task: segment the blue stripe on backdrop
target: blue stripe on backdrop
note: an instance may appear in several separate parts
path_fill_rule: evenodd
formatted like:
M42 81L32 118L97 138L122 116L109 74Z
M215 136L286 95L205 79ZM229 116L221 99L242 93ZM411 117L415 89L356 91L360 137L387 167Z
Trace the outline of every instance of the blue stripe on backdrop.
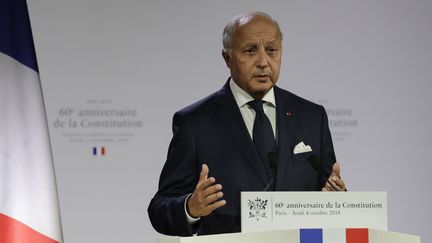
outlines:
M321 229L300 229L300 243L323 243L323 230Z
M26 0L0 0L0 51L13 58L32 69L38 72L38 68L36 58L28 12L27 7Z

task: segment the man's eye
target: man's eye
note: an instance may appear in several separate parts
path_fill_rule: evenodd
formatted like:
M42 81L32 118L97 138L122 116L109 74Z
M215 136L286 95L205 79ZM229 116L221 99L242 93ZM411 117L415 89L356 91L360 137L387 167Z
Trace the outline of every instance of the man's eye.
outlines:
M271 56L275 56L278 52L279 50L276 48L268 48L267 51L268 55Z
M248 49L244 50L244 53L249 54L253 54L255 51L255 49L251 48L252 49Z
M275 53L279 50L276 48L269 48L267 51L270 53Z

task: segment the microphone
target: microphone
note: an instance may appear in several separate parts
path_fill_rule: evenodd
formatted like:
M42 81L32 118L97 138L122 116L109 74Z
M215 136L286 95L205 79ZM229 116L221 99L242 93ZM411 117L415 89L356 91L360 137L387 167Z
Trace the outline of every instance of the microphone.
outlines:
M269 152L267 158L268 156L268 162L272 173L272 177L270 181L265 188L264 191L275 191L275 184L277 165L278 156L277 152Z
M321 168L320 164L320 160L316 155L312 155L308 157L308 160L314 169L318 171L319 173L324 175L327 179L327 181L335 191L339 191L341 190L337 188L332 181L329 180L330 176L330 174L326 171Z

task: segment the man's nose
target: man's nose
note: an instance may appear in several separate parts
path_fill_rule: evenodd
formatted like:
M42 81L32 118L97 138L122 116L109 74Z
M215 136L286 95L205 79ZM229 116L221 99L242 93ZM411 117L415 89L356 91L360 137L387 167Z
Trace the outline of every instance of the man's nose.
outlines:
M265 50L260 50L257 59L258 57L256 64L257 67L261 69L268 67L268 58L267 54Z

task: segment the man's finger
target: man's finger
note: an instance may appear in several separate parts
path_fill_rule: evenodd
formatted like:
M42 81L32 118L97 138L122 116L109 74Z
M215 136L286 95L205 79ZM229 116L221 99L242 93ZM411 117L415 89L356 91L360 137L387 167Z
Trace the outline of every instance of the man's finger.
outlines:
M333 176L329 178L328 177L327 184L329 184L332 190L337 191L341 191L341 188L336 181L336 180L340 178L338 177Z
M196 198L200 203L200 205L206 205L210 203L207 198L208 197L219 192L222 188L222 187L220 184L214 185L209 184L209 182L211 178L209 178L208 181L205 182L197 186L195 191L194 193L196 194Z
M331 191L338 191L338 189L334 184L334 183L330 181L330 178L329 178L326 183L326 188L327 186L330 190Z
M217 201L209 205L207 209L209 210L209 214L210 213L215 210L221 207L226 205L226 200L220 200L218 201Z
M199 181L203 181L207 180L208 176L209 170L208 166L206 164L202 164L201 170L200 174Z
M336 189L328 182L330 181L327 181L324 187L326 190L327 191L335 191Z
M205 203L205 205L210 205L212 204L223 197L223 192L219 191L219 192L209 195L204 199Z
M199 181L196 187L195 191L202 191L206 190L206 189L214 184L216 180L214 179L216 178L211 177L203 181Z
M332 176L335 176L340 177L340 166L339 162L335 162L332 167Z
M222 186L221 184L218 184L209 186L203 191L203 195L207 196L217 193L217 192L222 190Z
M340 188L341 191L346 191L346 189L344 181L339 177L332 177L331 180L332 178L332 183L333 181L335 185L339 188Z

